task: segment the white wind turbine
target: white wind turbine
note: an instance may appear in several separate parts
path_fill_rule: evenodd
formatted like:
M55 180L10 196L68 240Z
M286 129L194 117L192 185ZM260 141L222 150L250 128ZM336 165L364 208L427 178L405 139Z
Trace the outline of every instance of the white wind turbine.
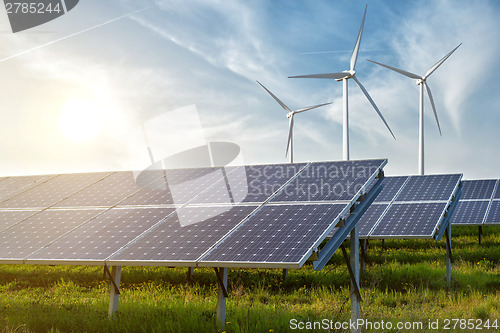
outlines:
M300 113L314 109L323 106L327 105L332 104L331 102L303 108L293 111L290 109L277 97L263 85L258 81L256 82L265 89L283 108L287 113L287 118L289 118L289 130L287 146L286 151L286 157L288 154L289 149L290 151L290 163L293 163L293 132L294 118L293 120L295 114Z
M364 25L367 7L366 5L363 18L360 29L350 62L350 69L342 72L294 76L288 78L309 78L330 79L334 79L337 81L343 81L343 160L349 160L349 139L348 94L348 79L353 79L359 87L371 104L390 132L392 136L396 139L393 133L377 106L365 88L356 77L355 67L359 51Z
M429 76L446 60L450 57L453 52L461 45L461 43L446 55L427 71L427 72L424 76L420 76L400 69L379 63L371 60L367 60L374 63L392 70L410 78L416 79L417 80L416 84L420 86L420 96L419 119L419 152L418 171L419 175L424 175L424 86L425 86L434 114L437 124L440 135L442 135L439 122L438 117L435 106L431 91L426 81Z

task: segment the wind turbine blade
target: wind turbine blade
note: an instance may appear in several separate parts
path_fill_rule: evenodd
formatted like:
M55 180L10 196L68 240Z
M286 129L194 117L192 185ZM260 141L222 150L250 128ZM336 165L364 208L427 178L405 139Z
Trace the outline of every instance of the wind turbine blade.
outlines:
M362 35L364 27L365 18L366 16L367 6L366 4L364 14L361 25L360 30L358 34L357 40L351 57L350 65L350 69L352 72L355 68L359 51Z
M284 156L288 156L288 152L291 144L293 132L293 123L294 125L293 114L290 118L289 125L289 132L287 146L286 151L286 155Z
M379 63L371 60L367 59L367 61L374 63L392 70L410 78L417 79L421 79L421 77L413 73L402 70L397 68Z
M427 82L424 81L424 82L427 92L431 105L433 109L434 115L436 120L440 135L442 135L442 134L439 121L438 118L437 112L435 106L435 105L430 88L427 83Z
M463 44L461 43L450 52L446 55L433 66L429 69L423 78L424 80L432 74L444 61L448 59L455 50Z
M294 111L295 114L311 110L312 109L318 108L326 105L332 104L332 102L328 103L326 103L318 105L302 108L298 110Z
M291 112L291 110L277 97L263 85L258 81L256 82L263 87L280 105L288 112Z
M349 75L349 73L342 72L339 72L335 73L315 74L308 75L292 76L287 77L289 78L310 78L329 79L341 79Z
M355 76L352 77L362 91L382 120L388 129L395 140L396 140L396 138L393 133L382 114L369 94L362 84L361 84Z

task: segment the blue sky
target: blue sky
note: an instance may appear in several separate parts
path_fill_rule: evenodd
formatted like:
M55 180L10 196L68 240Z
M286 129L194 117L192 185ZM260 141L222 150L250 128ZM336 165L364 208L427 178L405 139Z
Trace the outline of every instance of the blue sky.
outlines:
M128 142L131 131L142 123L173 110L195 103L206 140L234 142L241 147L244 160L247 164L287 162L285 153L288 123L285 112L255 81L259 80L293 109L333 101L329 106L295 116L295 161L341 160L342 156L342 84L333 80L287 79L292 75L347 71L366 2L368 9L357 67L357 77L370 93L397 137L395 141L357 87L350 80L351 159L389 158L386 175L417 174L418 126L418 87L414 81L368 62L366 58L421 74L457 45L464 43L428 80L435 100L443 135L439 135L429 102L425 103L426 173L463 173L466 179L500 178L500 121L498 85L496 75L500 69L500 39L495 35L500 29L500 3L493 1L283 1L257 0L251 1L81 0L77 7L64 16L38 27L13 35L4 9L0 11L0 66L3 82L0 92L0 176L132 169ZM87 121L96 125L94 137L76 140L61 121L63 110L76 99L91 102L99 114L89 112ZM146 10L79 34L75 33L149 6ZM73 33L77 35L50 44Z

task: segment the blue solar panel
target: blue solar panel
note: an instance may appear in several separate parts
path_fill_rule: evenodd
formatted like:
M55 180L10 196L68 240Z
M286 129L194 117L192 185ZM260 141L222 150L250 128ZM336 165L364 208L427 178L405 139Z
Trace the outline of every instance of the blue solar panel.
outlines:
M21 260L25 258L42 247L94 217L102 212L102 210L45 210L7 229L0 233L0 260L12 260L14 259Z
M458 185L462 175L455 174L450 175L437 175L413 176L412 175L396 199L397 202L405 201L409 202L422 201L448 201L455 189Z
M109 210L67 234L28 258L28 260L57 261L57 260L66 261L97 261L101 262L156 224L164 219L175 210L171 208L138 208L132 209L122 208L124 209L117 208Z
M215 184L220 184L217 188L223 187L226 191L226 197L228 197L225 179L227 179L227 175L232 173L237 167L228 167L224 168L211 168L189 169L172 169L165 172L161 171L165 175L149 184L145 185L143 189L126 199L120 202L119 206L138 205L149 205L153 206L169 204L185 204ZM221 194L219 200L223 203L230 203L229 199L225 200Z
M361 217L357 225L359 232L359 237L364 237L362 238L368 237L369 233L379 220L382 215L386 209L390 205L386 204L372 204Z
M386 237L417 238L430 238L434 236L437 224L442 219L447 203L412 203L410 204L393 204L389 209L371 235L371 237L378 237L382 238Z
M491 202L491 205L488 214L484 223L487 224L500 224L500 201L496 200L495 200Z
M409 177L407 176L399 176L397 177L386 177L378 181L382 183L382 189L373 202L391 202Z
M108 176L111 173L90 173L88 174L66 174L58 175L38 185L7 200L0 204L0 208L47 208L68 197L74 194L88 186Z
M172 264L176 262L193 262L212 247L225 235L242 221L259 206L227 206L185 207L179 210L168 219L160 224L156 228L145 234L121 251L110 258L110 262L145 262L163 261Z
M469 225L481 225L483 222L489 204L489 200L473 201L464 201L460 200L457 205L451 217L450 223L454 224Z
M487 200L491 199L496 182L496 180L466 180L462 182L463 186L461 200L474 199L483 199Z
M245 166L227 174L227 176L221 181L196 197L191 203L200 203L204 204L211 203L238 203L242 202L253 203L261 203L265 201L274 193L299 172L307 164L303 163L295 163L293 164L269 165L259 165Z
M369 178L374 176L385 164L385 160L366 160L364 161L355 161L312 163L305 169L292 181L279 192L276 196L271 199L271 202L293 202L316 201L328 201L351 200L358 193L362 190Z
M497 181L496 191L494 195L494 199L500 199L500 180Z
M332 229L338 221L341 213L347 206L341 204L306 204L302 205L267 205L262 208L207 255L200 262L230 262L234 265L239 263L243 266L249 262L272 263L303 263L311 253L311 248L318 245L327 230Z

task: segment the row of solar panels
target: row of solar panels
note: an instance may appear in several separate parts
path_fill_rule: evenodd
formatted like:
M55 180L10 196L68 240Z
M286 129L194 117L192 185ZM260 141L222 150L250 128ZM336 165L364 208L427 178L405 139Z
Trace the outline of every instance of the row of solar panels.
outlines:
M463 182L463 187L462 196L452 217L451 223L454 225L468 225L472 226L491 225L500 225L500 180L467 180Z
M333 162L156 171L145 171L135 178L131 172L123 172L4 178L0 180L0 262L7 263L73 264L147 265L163 265L245 267L270 267L299 268L330 232L338 231L337 223L348 214L355 202L375 181L387 160L364 161Z

